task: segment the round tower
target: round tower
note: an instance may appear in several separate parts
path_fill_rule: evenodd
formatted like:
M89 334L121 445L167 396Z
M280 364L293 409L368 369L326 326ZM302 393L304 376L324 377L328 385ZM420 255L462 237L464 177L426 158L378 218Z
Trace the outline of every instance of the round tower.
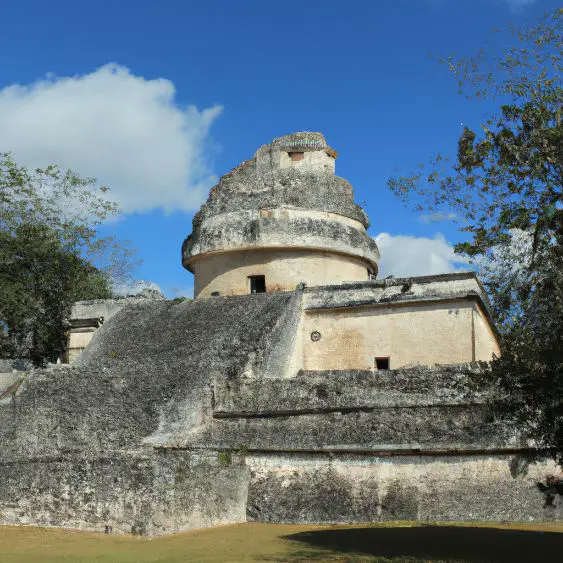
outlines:
M377 274L378 250L374 241L366 232L369 222L366 213L354 203L352 185L335 175L336 152L328 146L322 133L301 132L281 137L257 150L253 159L243 163L221 178L218 184L211 189L208 200L194 217L192 232L184 242L182 249L183 266L195 275L195 298L217 295L237 295L256 292L292 291L302 282L310 286L328 285L369 279Z

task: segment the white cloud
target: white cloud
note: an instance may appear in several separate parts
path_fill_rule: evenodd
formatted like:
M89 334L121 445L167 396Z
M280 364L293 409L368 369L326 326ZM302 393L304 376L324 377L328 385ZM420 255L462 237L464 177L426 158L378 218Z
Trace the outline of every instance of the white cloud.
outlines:
M529 275L529 267L532 259L533 251L533 232L518 229L509 229L510 238L507 241L491 248L487 254L481 257L477 262L482 276L485 278L492 276L501 276L507 280L510 278L520 284L524 283Z
M419 221L426 224L434 222L452 221L456 218L456 214L452 212L447 213L439 212L436 212L428 214L424 214L419 217Z
M29 167L40 167L52 163L71 168L83 176L93 176L111 188L111 194L126 212L143 211L158 208L166 210L192 210L200 204L213 180L205 150L205 141L210 127L222 110L219 105L199 111L195 106L180 107L175 102L175 87L168 79L149 80L131 73L127 68L114 64L108 64L89 74L71 77L49 76L30 85L11 85L0 90L0 151L12 152L17 161Z
M401 235L395 236L388 233L381 233L375 239L381 254L379 278L391 275L398 277L405 277L421 275L429 275L454 272L462 270L461 265L467 263L465 259L455 254L453 248L440 233L433 238L419 237Z

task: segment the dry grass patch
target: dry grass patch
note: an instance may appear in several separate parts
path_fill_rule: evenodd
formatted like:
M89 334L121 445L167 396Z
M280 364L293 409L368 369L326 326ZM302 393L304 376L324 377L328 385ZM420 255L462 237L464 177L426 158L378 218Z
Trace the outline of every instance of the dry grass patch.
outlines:
M482 561L556 561L563 551L563 523L498 524L454 523L393 523L345 526L287 525L248 523L194 531L155 539L115 536L57 529L46 529L31 527L0 527L0 563L110 563L185 563L310 562L469 561L473 562Z

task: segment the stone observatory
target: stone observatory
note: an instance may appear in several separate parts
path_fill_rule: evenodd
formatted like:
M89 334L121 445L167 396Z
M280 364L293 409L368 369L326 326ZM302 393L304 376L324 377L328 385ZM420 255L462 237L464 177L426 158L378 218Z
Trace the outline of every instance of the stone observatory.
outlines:
M154 536L192 528L247 521L309 523L379 522L389 520L543 520L559 520L563 515L561 501L544 486L559 470L552 461L527 463L535 447L492 416L489 401L492 391L480 382L485 362L501 352L485 291L473 272L377 280L378 249L366 231L369 221L354 201L351 185L333 173L336 155L320 133L294 133L261 147L252 158L221 178L193 222L193 230L182 246L183 265L195 274L195 300L181 302L159 298L131 298L77 303L73 308L66 357L71 363L33 370L10 369L0 390L0 523L44 525Z
M369 223L367 215L354 201L352 186L345 180L335 175L336 151L328 146L321 133L296 133L278 138L257 150L253 159L246 161L222 178L210 193L209 198L194 218L192 233L183 244L183 265L195 275L195 298L211 296L294 290L299 283L315 286L367 280L376 277L379 254L375 241L366 233Z

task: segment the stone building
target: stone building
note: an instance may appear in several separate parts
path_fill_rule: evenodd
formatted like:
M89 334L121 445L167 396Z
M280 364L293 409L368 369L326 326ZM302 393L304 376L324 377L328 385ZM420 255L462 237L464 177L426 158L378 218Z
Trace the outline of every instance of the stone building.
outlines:
M258 150L253 159L245 162L221 179L218 185L212 189L209 198L194 218L192 234L186 239L183 248L183 265L195 275L195 297L200 298L215 295L239 295L255 291L279 291L294 290L299 283L318 286L375 278L379 253L376 244L366 231L369 224L367 214L354 202L351 184L335 175L336 152L327 145L323 136L317 133L300 133L280 138Z
M561 499L547 501L538 486L559 470L550 462L527 464L533 445L492 417L487 401L491 390L473 385L481 376L480 361L499 353L498 340L488 312L487 296L472 273L376 280L379 251L367 233L368 217L354 202L351 185L334 175L335 153L319 133L298 133L275 140L257 151L255 157L221 178L193 222L193 229L182 248L183 265L195 275L195 300L182 302L159 299L78 303L74 309L69 350L74 363L28 372L0 397L0 523L60 526L152 535L231 522L365 522L391 520L560 520Z
M336 151L329 147L321 133L297 133L276 139L256 152L253 159L245 162L221 178L193 220L193 230L182 246L183 265L194 275L196 299L294 290L304 287L300 319L294 339L295 345L284 375L293 376L301 369L318 370L397 368L406 366L487 361L499 353L497 337L488 313L486 294L476 277L470 273L395 279L377 280L379 253L376 243L367 233L369 222L367 215L354 201L352 185L335 174ZM83 350L102 321L115 313L126 302L110 301L77 303L73 311L68 357L71 361Z

